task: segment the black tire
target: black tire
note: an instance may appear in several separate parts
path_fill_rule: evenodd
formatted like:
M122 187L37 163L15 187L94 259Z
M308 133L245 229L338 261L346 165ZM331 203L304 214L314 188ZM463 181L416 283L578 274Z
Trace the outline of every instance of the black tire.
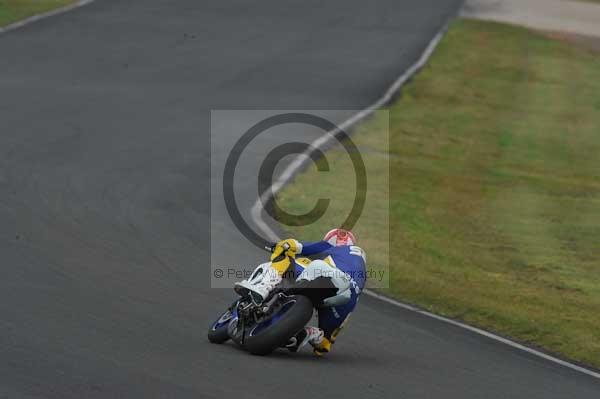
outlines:
M289 310L274 324L266 328L255 335L251 335L253 330L247 331L244 341L244 347L252 354L262 356L269 354L278 348L286 344L288 340L305 327L312 317L314 309L311 300L306 297L301 295L289 297L296 301Z
M208 339L211 343L218 344L222 344L230 339L228 332L228 327L229 323L224 324L219 326L217 325L218 321L230 312L228 309L219 319L216 320L211 326L208 331Z

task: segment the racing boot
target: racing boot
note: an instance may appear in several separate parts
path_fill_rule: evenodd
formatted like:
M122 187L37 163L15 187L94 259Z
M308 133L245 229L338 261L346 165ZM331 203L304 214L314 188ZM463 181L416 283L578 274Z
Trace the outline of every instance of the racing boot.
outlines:
M315 348L319 347L322 343L324 339L324 333L322 329L315 327L307 326L297 334L289 340L285 347L292 352L296 352L308 343L309 343Z

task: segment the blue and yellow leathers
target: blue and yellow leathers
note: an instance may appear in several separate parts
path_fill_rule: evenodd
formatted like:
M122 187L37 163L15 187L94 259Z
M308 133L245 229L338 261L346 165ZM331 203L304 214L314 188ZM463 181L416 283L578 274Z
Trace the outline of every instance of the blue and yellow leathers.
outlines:
M313 242L301 242L291 239L279 242L272 258L274 267L282 274L288 270L292 270L289 262L279 265L274 260L283 253L294 259L294 273L297 278L312 259L321 259L331 266L347 274L351 279L351 296L348 302L339 306L318 308L319 327L324 331L324 339L320 347L315 349L315 353L320 355L330 350L339 333L343 329L356 306L360 295L366 284L366 254L359 246L334 246L325 241ZM303 257L296 257L296 255L303 255Z

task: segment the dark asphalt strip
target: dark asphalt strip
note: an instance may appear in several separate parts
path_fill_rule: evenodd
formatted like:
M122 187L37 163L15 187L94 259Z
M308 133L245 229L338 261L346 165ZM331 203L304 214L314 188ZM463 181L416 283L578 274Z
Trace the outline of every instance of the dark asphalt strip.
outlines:
M91 5L0 35L0 398L262 397L281 395L293 397L496 398L598 398L600 385L594 380L434 320L365 297L330 357L316 360L309 352L295 356L282 352L266 358L251 357L231 345L211 346L204 335L208 323L234 296L230 290L209 289L210 218L222 218L224 229L213 233L212 240L223 245L223 260L253 263L265 255L239 239L222 212L209 213L210 161L209 125L211 109L360 109L375 101L401 72L412 64L449 15L455 12L460 0L294 1L98 0ZM257 194L254 186L239 197L240 207L248 213ZM240 177L254 180L255 172L247 170Z

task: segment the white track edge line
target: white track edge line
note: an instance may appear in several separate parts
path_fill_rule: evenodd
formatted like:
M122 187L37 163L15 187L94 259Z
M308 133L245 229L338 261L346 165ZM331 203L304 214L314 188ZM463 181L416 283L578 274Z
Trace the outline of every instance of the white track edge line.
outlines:
M434 314L416 307L387 297L367 289L362 291L369 296L378 299L387 303L404 309L410 311L459 327L520 350L552 362L595 378L600 380L600 373L555 357L511 340L481 329L458 321Z
M68 12L77 8L79 8L89 4L96 0L80 0L72 4L68 5L46 12L39 14L34 15L19 21L12 23L0 28L0 34L15 30L43 19L64 13Z
M600 373L557 358L519 343L478 328L441 316L425 311L413 306L387 297L366 289L362 291L369 296L380 300L392 305L459 327L522 351L600 380ZM311 152L323 146L334 138L332 132L328 132L312 142L308 150L301 154L287 167L279 178L256 201L251 211L251 217L256 226L266 234L269 240L278 241L279 237L267 224L262 218L262 204L266 203L280 191L289 182ZM377 110L389 102L402 86L426 64L444 36L449 24L446 24L432 39L418 61L414 64L395 81L380 99L370 106L361 111L339 125L340 129L344 130L369 116Z
M278 193L293 177L296 172L302 165L304 161L314 150L319 148L331 141L335 139L334 132L330 131L312 142L306 151L298 156L290 165L288 165L279 178L257 200L252 208L251 213L252 219L259 229L263 231L271 241L278 241L278 235L262 220L262 204L266 203ZM382 97L373 104L354 115L350 118L339 125L339 129L344 130L364 119L389 102L402 86L419 70L426 64L444 35L448 25L446 24L435 36L430 42L418 61L414 64L394 82Z

